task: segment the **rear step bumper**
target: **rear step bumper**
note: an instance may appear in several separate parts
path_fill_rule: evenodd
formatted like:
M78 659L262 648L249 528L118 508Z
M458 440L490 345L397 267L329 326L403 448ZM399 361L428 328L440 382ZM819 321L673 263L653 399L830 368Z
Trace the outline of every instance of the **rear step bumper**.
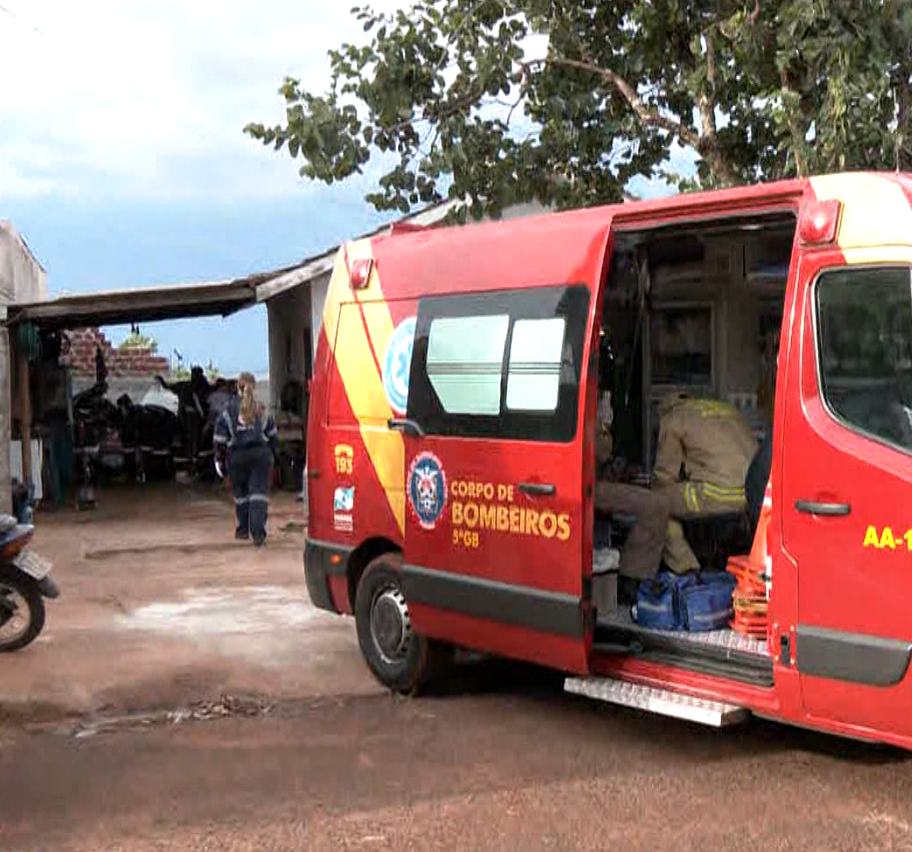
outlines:
M564 688L567 692L598 700L716 727L722 727L743 722L750 716L748 708L604 677L571 678L565 680Z

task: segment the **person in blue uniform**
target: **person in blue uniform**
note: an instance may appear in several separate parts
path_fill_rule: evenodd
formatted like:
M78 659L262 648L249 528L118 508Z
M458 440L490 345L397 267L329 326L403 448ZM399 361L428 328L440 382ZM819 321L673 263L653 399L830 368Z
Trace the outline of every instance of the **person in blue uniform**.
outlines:
M214 438L217 472L221 478L227 470L236 504L236 538L243 540L252 538L255 545L260 546L265 542L269 488L273 464L277 451L277 429L273 418L267 415L254 397L255 379L251 373L242 372L237 380L238 395L231 400L217 420Z

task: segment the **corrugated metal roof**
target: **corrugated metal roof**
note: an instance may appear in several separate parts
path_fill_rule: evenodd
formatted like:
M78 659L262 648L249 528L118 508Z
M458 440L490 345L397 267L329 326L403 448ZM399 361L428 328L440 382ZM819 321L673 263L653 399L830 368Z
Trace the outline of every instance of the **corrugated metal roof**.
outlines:
M74 328L112 325L211 315L226 316L256 302L256 285L276 273L262 273L246 278L226 281L63 295L47 300L28 303L13 303L7 306L7 322L13 324L27 321L45 328Z
M314 280L324 274L331 272L335 258L341 244L333 246L320 254L305 259L299 264L268 279L257 286L257 300L261 302L268 301L296 287ZM387 233L401 225L424 227L430 227L441 222L456 202L447 201L433 205L389 223L385 224L370 232L360 235L353 239L366 239Z
M59 329L102 326L214 315L226 316L258 302L264 302L331 271L339 244L306 259L297 264L236 279L109 291L58 295L48 300L29 303L14 303L7 306L7 324L14 324L28 321L45 328ZM355 239L365 239L388 233L397 226L432 227L441 223L456 202L446 201L385 224Z

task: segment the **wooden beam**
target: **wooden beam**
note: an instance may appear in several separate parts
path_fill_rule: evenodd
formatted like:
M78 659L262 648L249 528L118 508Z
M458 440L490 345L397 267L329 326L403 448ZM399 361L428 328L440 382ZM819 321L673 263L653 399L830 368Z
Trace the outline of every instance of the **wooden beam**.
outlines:
M333 269L335 262L335 252L309 262L296 269L290 271L268 280L258 285L256 289L258 302L267 301L301 285L308 283Z
M0 327L0 512L9 514L12 510L10 442L12 413L11 388L11 379L14 368L8 330Z
M32 412L30 389L30 373L28 355L25 346L17 346L19 406L21 421L22 467L23 483L27 488L32 478L31 433Z

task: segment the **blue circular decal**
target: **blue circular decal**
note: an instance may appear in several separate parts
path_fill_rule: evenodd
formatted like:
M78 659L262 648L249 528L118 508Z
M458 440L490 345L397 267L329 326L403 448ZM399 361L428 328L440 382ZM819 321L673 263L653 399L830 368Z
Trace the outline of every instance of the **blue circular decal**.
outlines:
M422 528L432 531L443 512L446 504L446 480L441 461L432 452L421 452L413 461L409 470L408 485L409 502Z
M416 322L416 317L411 317L401 322L392 333L386 351L382 373L382 381L385 393L392 408L398 414L406 413L410 369Z

